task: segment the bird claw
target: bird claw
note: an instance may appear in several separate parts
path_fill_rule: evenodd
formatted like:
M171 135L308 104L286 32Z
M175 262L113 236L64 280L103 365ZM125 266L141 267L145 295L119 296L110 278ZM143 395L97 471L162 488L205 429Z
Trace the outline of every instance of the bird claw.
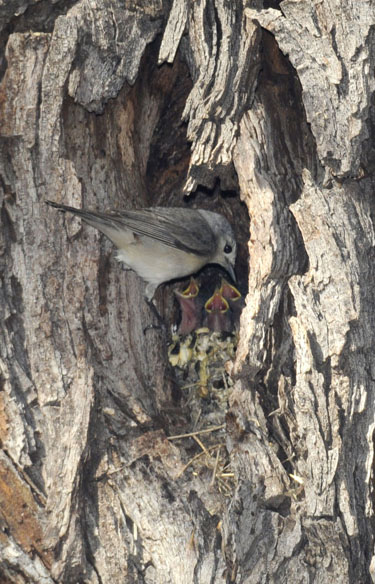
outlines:
M164 332L166 331L166 327L165 324L155 325L156 324L151 324L144 327L143 332L143 334L146 334L147 331L152 330L160 330Z
M161 330L165 332L166 330L166 326L164 320L158 311L152 300L145 299L151 311L154 315L156 318L158 322L158 324L153 324L147 325L143 330L144 335L148 330L157 330L157 329Z

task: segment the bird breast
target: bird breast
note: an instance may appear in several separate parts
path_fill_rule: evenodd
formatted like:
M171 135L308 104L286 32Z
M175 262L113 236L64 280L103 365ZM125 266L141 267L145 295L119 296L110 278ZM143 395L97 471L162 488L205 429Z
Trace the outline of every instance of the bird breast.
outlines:
M195 273L207 263L207 258L203 258L163 244L153 239L143 236L135 236L132 243L118 249L117 255L117 259L123 262L132 269L147 282L157 285L175 278L178 278Z

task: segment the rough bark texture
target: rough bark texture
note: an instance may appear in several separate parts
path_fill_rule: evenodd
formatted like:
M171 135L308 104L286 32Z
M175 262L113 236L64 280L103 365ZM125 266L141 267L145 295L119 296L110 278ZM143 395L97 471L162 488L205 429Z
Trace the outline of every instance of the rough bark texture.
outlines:
M0 581L6 583L139 583L154 584L300 582L370 583L374 567L373 469L375 416L374 305L374 128L375 6L370 0L198 1L69 0L57 2L20 0L0 4L2 59L0 93L0 444ZM235 362L226 364L234 380L226 416L226 442L235 488L226 498L204 473L186 472L186 465L195 454L193 439L167 440L168 436L189 432L193 428L189 408L168 364L165 333L158 328L143 331L155 318L142 298L144 285L134 273L123 271L114 259L110 243L93 230L46 207L44 199L100 209L156 205L193 204L224 212L235 227L240 247L238 265L240 283L249 285ZM169 323L175 317L170 284L157 292L157 304ZM187 204L182 197L199 189Z

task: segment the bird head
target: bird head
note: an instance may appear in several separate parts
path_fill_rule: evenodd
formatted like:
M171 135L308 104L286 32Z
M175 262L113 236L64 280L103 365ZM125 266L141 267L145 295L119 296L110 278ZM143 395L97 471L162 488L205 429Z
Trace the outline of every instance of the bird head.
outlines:
M225 217L219 214L205 210L200 210L200 211L209 224L215 236L216 242L216 248L210 262L218 264L224 268L231 277L234 282L236 282L236 278L234 268L236 259L237 245L231 225Z

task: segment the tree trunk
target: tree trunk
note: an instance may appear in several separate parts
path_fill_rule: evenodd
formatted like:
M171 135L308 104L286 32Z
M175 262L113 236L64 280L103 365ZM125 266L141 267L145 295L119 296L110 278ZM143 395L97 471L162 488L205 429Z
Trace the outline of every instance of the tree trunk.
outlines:
M375 7L371 1L252 0L245 3L220 0L133 1L107 0L45 2L18 0L0 6L2 58L0 96L0 170L1 174L0 289L0 581L6 583L138 583L153 584L303 582L367 583L375 580L373 466L375 413L374 304L374 125ZM222 365L229 385L216 426L197 397L194 408L177 371L168 364L168 335L162 328L146 328L156 320L143 298L144 285L134 272L121 270L109 241L77 219L59 214L43 203L48 199L79 207L120 209L155 205L204 207L222 212L234 226L239 245L237 268L240 288L247 290L235 358ZM172 283L157 291L157 305L168 326L176 320Z

